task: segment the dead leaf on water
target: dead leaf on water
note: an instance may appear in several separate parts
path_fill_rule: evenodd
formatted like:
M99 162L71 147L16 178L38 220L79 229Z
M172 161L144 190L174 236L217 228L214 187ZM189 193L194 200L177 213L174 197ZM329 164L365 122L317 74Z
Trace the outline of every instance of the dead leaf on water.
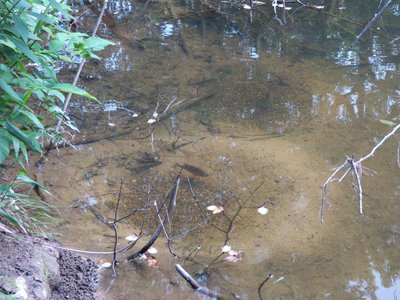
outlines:
M159 266L159 261L153 256L149 256L147 261L148 265L148 266L158 268Z

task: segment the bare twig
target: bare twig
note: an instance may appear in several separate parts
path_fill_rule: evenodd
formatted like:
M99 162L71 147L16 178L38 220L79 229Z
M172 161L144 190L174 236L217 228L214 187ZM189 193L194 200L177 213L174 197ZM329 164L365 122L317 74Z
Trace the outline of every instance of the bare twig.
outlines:
M163 220L157 229L153 234L150 239L142 249L135 253L127 257L127 260L132 260L148 251L148 249L152 246L159 236L163 230L165 225L168 221L169 216L172 216L174 210L176 206L176 200L180 182L181 176L182 175L178 175L172 190L169 195L169 199L170 199L167 213ZM159 211L157 211L157 216L159 213Z
M123 179L121 176L120 183L120 187L117 202L115 209L114 219L113 223L114 237L113 259L112 263L113 275L116 276L117 276L117 274L115 268L115 267L117 263L117 253L118 233L117 227L118 217L118 211L122 193Z
M359 165L354 163L354 158L352 157L349 161L351 165L352 170L354 173L357 181L357 185L359 198L359 211L361 215L363 212L362 190L361 179L361 172L362 172L360 163Z
M99 27L101 22L108 3L108 0L104 0L103 6L98 17L97 21L92 33L92 37L96 36ZM83 68L86 61L87 60L83 59L80 64L74 78L72 85L76 86ZM65 99L62 111L65 114L69 105L72 95L72 93L68 93L66 99ZM55 142L52 139L46 148L46 150L44 156L47 156L54 147ZM55 133L58 133L60 130L63 119L64 118L60 117L55 128ZM44 160L42 159L41 158L37 164L41 163Z
M258 293L260 300L263 300L262 293L261 295L261 290L264 285L267 281L273 277L273 274L269 274L259 286L258 289Z
M398 124L374 147L370 153L363 157L359 159L356 163L357 164L358 164L369 158L374 155L375 151L380 147L381 147L386 140L390 137L395 134L398 129L400 128L400 124Z
M325 202L326 202L327 190L329 183L335 180L342 181L350 171L354 174L357 182L358 193L359 203L359 210L360 214L363 214L363 192L361 182L361 176L364 168L364 172L368 175L374 175L375 171L369 170L365 167L363 168L361 163L374 155L377 149L381 147L385 142L389 138L396 133L396 131L400 128L400 124L398 124L387 134L384 137L368 154L355 161L354 157L347 157L346 161L334 171L331 175L326 181L323 186L323 193L320 212L321 222L323 222ZM340 171L347 166L347 169L343 175L339 179L335 178L336 174ZM399 161L399 150L398 148L397 159Z
M352 45L351 45L350 49L352 49L359 40L364 33L371 28L371 27L376 20L387 8L392 1L393 0L388 0L382 7L367 24L364 28L356 38Z

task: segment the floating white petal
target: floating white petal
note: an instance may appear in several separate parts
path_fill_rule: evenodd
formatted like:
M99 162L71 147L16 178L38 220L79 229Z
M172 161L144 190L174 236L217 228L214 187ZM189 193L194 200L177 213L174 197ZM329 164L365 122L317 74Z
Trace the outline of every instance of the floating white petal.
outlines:
M227 253L228 252L233 248L230 247L232 246L226 245L222 247L221 250L223 253Z
M151 254L155 254L159 251L155 248L153 247L150 247L147 252L149 252Z
M230 255L228 256L223 260L225 260L231 262L236 262L242 259L238 256L234 255Z
M252 7L246 4L245 5L244 3L243 8L246 9L250 10L251 8Z
M135 241L139 238L138 237L136 234L132 234L124 238L127 240L130 241Z
M156 120L152 118L148 120L147 123L151 125L152 124L156 123Z
M223 211L225 209L221 206L210 205L212 206L208 206L207 209L208 210L212 211L213 214L217 214Z
M111 263L110 262L106 262L102 264L99 266L102 268L107 268L111 267Z
M238 256L240 252L236 250L232 250L234 249L230 250L229 250L228 254L231 256Z
M266 215L268 213L268 209L264 206L266 205L262 206L258 209L258 213L263 214L261 215Z
M115 123L110 122L107 124L111 127L115 127Z

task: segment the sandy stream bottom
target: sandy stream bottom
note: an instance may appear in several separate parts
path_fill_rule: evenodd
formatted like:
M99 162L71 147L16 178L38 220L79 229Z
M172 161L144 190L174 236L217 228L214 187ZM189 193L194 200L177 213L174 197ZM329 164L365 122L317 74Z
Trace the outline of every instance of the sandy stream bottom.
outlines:
M200 167L208 173L208 177L198 177L183 170L183 175L190 174L196 195L204 207L217 203L216 196L219 189L225 202L224 208L227 214L232 216L237 208L232 192L242 201L248 198L257 186L263 183L249 202L250 208L242 209L234 225L228 244L242 252L242 260L236 263L224 262L212 266L209 271L208 286L217 289L222 295L232 293L245 299L256 299L258 286L269 273L282 280L276 283L270 282L263 288L263 294L269 298L275 297L309 299L331 298L352 299L357 298L359 291L351 291L348 286L350 280L362 278L373 283L373 278L369 270L371 257L368 251L379 252L380 236L385 226L377 226L382 209L374 210L362 218L357 214L358 206L356 195L349 182L330 186L325 223L321 224L319 214L323 183L329 175L331 166L320 152L322 147L315 146L319 138L317 133L299 136L294 132L286 136L271 138L259 138L258 132L252 132L254 139L236 129L234 138L223 134L211 134L205 131L197 138L191 137L193 143L173 151L166 151L169 138L164 130L155 131L155 147L162 163L151 170L152 177L158 178L156 189L161 194L169 190L181 164L187 163ZM113 214L120 176L125 177L124 197L121 209L123 214L143 202L143 194L132 192L143 185L141 178L145 178L150 172L139 169L135 158L152 151L149 141L131 141L126 139L111 141L106 140L72 149L62 149L52 152L43 170L43 181L51 189L67 223L62 227L63 233L61 240L68 247L97 251L110 251L112 244L112 232L102 224L89 212L77 209L77 199L87 199L88 195L94 197L100 210L110 218ZM224 242L224 235L210 226L204 226L173 243L174 251L180 256L185 257L197 247L201 247L193 261L184 262L171 256L165 244L165 238L160 238L155 245L158 250L159 268L151 268L144 264L135 265L124 263L119 267L119 275L107 292L111 278L111 270L102 270L103 279L101 296L105 299L131 299L133 294L135 298L152 299L164 296L176 299L199 298L175 271L174 263L183 263L191 274L199 272L219 254ZM189 193L182 186L181 210L178 214L178 227L189 228L196 224L199 211L195 210ZM140 225L120 226L120 236L127 236ZM265 203L269 211L266 217L257 213L257 208ZM214 223L226 225L223 217L210 215ZM394 214L388 213L386 217L387 223L396 222ZM98 261L109 261L110 257L98 256ZM366 209L376 206L367 199ZM96 196L110 193L115 192L110 196ZM221 179L218 189L218 173ZM388 246L385 251L395 250Z

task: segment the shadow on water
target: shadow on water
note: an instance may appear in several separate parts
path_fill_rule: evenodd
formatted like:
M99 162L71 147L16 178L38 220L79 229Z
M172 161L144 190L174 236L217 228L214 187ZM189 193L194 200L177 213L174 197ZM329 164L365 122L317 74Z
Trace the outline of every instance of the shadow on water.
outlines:
M177 209L168 232L174 240L171 246L178 258L171 256L164 237L156 241L158 268L148 266L147 262L122 263L117 267L118 277L113 279L111 269L102 269L101 299L202 299L175 270L175 264L180 263L203 285L228 298L257 299L259 286L269 274L275 275L261 287L263 299L398 299L400 292L400 211L396 139L391 140L367 162L368 167L379 172L374 178L364 176L365 215L359 216L357 194L350 181L332 184L329 191L325 223L320 224L319 211L323 184L333 167L340 165L346 155L364 156L390 129L380 119L398 122L400 92L399 81L400 41L395 38L399 31L400 6L392 4L372 31L364 36L353 50L350 44L379 7L376 1L330 1L321 12L294 4L285 13L280 7L276 17L269 2L255 6L250 23L250 12L241 1L110 1L101 34L117 43L102 54L105 60L87 63L81 81L104 105L75 100L70 112L81 131L75 138L76 149L66 148L51 154L42 175L63 210L66 223L63 227L63 243L72 247L97 251L112 251L114 234L90 212L89 205L111 219L114 213L120 178L124 178L121 214L165 198L179 172L190 178L196 202L185 178L179 191ZM81 31L93 26L99 7L95 2L76 5ZM120 224L120 237L138 233L143 215L135 215ZM232 262L229 254L220 252L225 244L239 252L240 261ZM212 205L223 206L224 212L214 214L206 208ZM67 67L60 72L68 79L76 70ZM264 206L269 209L266 215L259 214L257 209ZM110 261L110 256L98 255L99 262ZM123 247L127 242L121 237L118 243Z

